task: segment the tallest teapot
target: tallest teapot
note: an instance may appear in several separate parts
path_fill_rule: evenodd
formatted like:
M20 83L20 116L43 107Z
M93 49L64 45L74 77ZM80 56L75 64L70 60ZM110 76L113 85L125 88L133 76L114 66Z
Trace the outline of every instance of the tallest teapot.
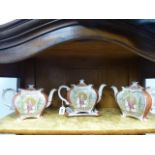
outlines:
M96 103L97 103L101 100L102 92L104 88L106 85L104 84L100 85L99 89L98 91L94 89L92 84L87 85L84 81L83 79L79 81L79 84L75 85L76 84L71 85L71 88L67 86L63 85L59 87L58 92L58 94L60 98L65 104L69 106L70 107L66 108L65 114L68 116L89 115L91 115L95 116L99 115L99 113L95 108ZM62 98L61 91L62 89L66 89L67 91L67 98L66 100L63 96Z

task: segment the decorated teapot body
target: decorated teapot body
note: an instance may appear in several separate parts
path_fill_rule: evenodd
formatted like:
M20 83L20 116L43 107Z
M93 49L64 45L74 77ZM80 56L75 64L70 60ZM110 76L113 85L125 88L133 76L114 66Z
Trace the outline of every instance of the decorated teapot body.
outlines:
M149 93L142 87L137 83L139 82L133 82L130 86L126 87L122 87L122 89L119 93L115 86L112 86L112 88L114 92L116 100L122 112L123 116L129 116L137 118L141 120L143 120L147 119L147 116L150 111L152 104L152 99Z
M99 91L97 91L94 89L92 84L86 85L84 81L85 80L80 80L80 81L78 85L73 84L71 88L70 88L67 86L60 86L58 90L58 94L60 98L65 104L69 106L69 107L66 108L65 113L68 116L88 115L92 115L96 116L100 114L99 113L95 108L96 103L98 103L101 99L103 88L107 85L103 84L100 86ZM65 88L67 91L67 99L63 98L60 93L62 88Z
M20 119L33 118L39 118L45 108L49 107L51 105L51 101L54 93L56 90L56 89L51 90L51 91L48 98L47 95L42 92L44 90L42 89L38 89L38 90L33 87L33 85L29 85L28 89L19 89L17 93L14 89L8 89L4 90L3 95L4 98L5 96L8 91L12 91L15 92L15 96L13 98L13 105L17 113L19 114L20 118Z

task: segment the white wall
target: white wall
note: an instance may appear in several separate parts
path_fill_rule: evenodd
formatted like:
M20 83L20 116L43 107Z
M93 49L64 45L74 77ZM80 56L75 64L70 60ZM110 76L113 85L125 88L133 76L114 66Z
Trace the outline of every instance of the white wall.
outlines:
M145 87L148 87L155 88L155 78L149 78L145 79Z

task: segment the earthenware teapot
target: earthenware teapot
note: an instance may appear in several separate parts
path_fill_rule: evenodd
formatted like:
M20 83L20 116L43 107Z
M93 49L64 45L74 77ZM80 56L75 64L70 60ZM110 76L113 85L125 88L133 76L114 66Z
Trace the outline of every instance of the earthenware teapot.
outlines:
M136 118L140 120L146 120L151 108L152 104L152 99L149 93L143 87L138 84L138 82L132 82L132 84L131 85L126 87L122 87L122 89L119 93L116 87L114 86L110 87L113 89L115 96L117 102L121 110L124 117L128 116Z
M80 83L76 85L74 84L71 85L71 88L65 85L60 86L58 90L58 95L62 101L62 102L66 103L64 104L69 106L65 109L65 115L70 116L79 116L83 115L98 116L99 114L99 112L95 109L95 105L101 100L102 92L104 88L107 85L103 84L100 86L98 91L94 89L92 84L87 85L84 81L83 79L78 82ZM61 91L62 89L66 89L67 91L67 98L66 100L63 96L62 98Z
M152 106L150 112L153 114L155 114L155 87L147 87L146 89L149 94L151 95L152 101Z
M47 95L42 92L43 91L42 87L41 89L36 89L35 90L34 85L28 85L28 87L27 89L23 89L19 88L17 92L13 89L10 88L3 90L3 94L2 95L3 99L5 99L7 93L10 92L10 91L15 93L14 97L13 95L13 101L12 99L13 106L15 109L15 110L20 117L19 117L20 119L33 118L39 118L42 113L44 110L46 108L50 106L52 102L51 103L53 96L54 92L56 92L56 89L52 89L50 92L48 98Z

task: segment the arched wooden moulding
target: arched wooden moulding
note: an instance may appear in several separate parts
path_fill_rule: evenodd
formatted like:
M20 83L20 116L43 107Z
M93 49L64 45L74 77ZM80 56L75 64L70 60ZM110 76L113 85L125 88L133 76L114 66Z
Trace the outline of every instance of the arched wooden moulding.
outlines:
M139 25L133 25L133 23L125 20L18 20L13 22L9 25L3 26L1 31L0 44L0 63L11 63L21 61L31 57L40 53L47 49L59 44L70 41L87 39L92 40L98 40L119 45L124 47L138 55L139 55L151 61L155 61L155 47L154 42L155 40L154 35L152 38L152 32L148 32Z

